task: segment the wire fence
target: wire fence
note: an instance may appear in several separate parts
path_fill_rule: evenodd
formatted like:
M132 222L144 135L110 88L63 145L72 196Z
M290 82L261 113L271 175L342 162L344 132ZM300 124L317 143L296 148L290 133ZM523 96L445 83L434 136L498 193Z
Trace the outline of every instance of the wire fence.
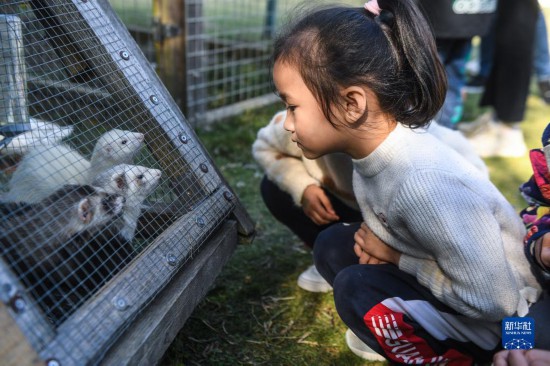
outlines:
M273 103L277 100L273 92L269 63L273 37L288 17L293 15L293 10L302 5L303 1L295 0L188 0L184 1L166 0L135 0L131 1L111 0L112 5L137 41L148 58L155 66L159 74L193 126L205 126L222 118L237 114L247 109ZM174 44L182 44L181 53L174 52ZM361 6L361 1L346 1L350 5ZM171 16L166 16L166 11L172 11ZM186 70L182 75L178 67ZM173 47L167 52L164 47Z

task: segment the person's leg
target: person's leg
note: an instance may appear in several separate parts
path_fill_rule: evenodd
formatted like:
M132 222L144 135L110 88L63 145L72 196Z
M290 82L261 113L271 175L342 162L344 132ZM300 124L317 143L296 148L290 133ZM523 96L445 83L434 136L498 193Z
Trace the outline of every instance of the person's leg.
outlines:
M493 107L498 121L510 124L514 122L521 122L524 118L526 104L532 72L534 43L536 23L540 8L537 0L526 0L522 1L508 0L500 0L498 3L495 27L495 42L494 63L479 105Z
M550 54L548 42L548 37L546 24L544 14L542 11L540 11L537 19L535 36L534 55L534 70L537 80L546 79L550 79Z
M295 205L290 194L281 190L276 184L264 176L260 187L261 195L266 206L271 213L276 219L287 227L302 240L307 247L312 248L319 233L331 225L316 225L310 218L305 215L302 208ZM325 191L341 221L361 221L361 214L359 211L349 207L329 192Z
M307 247L312 248L319 233L329 225L320 226L316 224L308 217L304 213L301 207L297 207L289 194L283 191L274 183L265 176L261 183L261 191L262 197L268 209L279 222L286 226L304 242ZM318 272L315 266L311 264L298 278L297 283L300 288L312 292L327 292L333 289ZM342 220L361 221L361 213L349 207L327 191L325 191L331 202L335 211Z
M469 139L477 153L482 157L524 157L528 151L520 124L524 117L532 72L534 43L536 23L540 9L537 0L516 1L512 0L500 0L498 4L494 35L494 44L493 65L480 102L480 107L487 106L492 107L492 115L483 115L476 122L486 121Z
M273 216L280 222L287 227L296 235L300 238L307 247L312 248L316 237L321 230L319 226L309 219L304 213L301 207L295 205L290 194L281 190L278 186L266 177L264 177L261 183L260 189L263 200L266 206Z
M438 48L438 52L441 60L445 68L448 80L448 87L445 101L441 109L435 119L442 125L451 129L455 129L462 116L463 108L463 103L462 90L465 84L466 78L465 68L468 55L471 49L471 39L439 39L436 41Z
M495 27L493 23L489 30L487 34L481 37L480 52L480 67L479 76L480 74L483 78L485 82L489 76L493 64L494 52L494 46L495 38L494 31Z
M368 346L392 362L418 364L471 364L475 362L490 362L492 356L500 347L501 326L498 322L486 322L465 317L437 300L428 289L418 283L414 277L400 270L392 264L380 265L351 265L339 271L333 281L335 306L345 324Z
M534 54L534 70L541 96L545 102L545 103L550 104L550 54L548 42L548 37L546 23L543 11L539 11L536 27Z
M353 248L355 243L354 239L354 235L360 227L360 222L352 223L338 223L331 226L321 232L317 238L314 248L314 256L315 264L320 274L332 285L335 277L341 270L351 265L358 264L358 258L355 254Z

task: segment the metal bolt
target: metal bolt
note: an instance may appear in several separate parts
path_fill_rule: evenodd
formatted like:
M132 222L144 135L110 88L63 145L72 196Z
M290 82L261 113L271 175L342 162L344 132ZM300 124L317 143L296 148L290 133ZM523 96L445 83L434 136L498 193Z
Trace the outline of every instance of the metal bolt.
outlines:
M124 298L118 298L114 300L114 305L117 310L121 311L125 310L128 306L128 304Z
M54 359L49 359L48 361L47 359L46 365L49 366L61 366L60 362L58 360Z
M26 307L26 302L22 297L18 296L16 296L13 301L13 307L15 311L19 313L20 312L24 311Z
M202 163L199 166L200 170L205 173L209 172L208 171L208 166L206 164Z
M149 99L150 99L150 100L154 105L158 105L159 104L159 100L157 96L155 95L151 95Z
M203 217L197 217L195 221L196 221L196 224L200 227L204 227L206 223L205 222Z
M128 52L126 51L120 51L120 53L119 53L122 59L127 60L129 60L130 56Z
M234 196L233 195L230 191L225 191L223 194L224 198L228 201L229 201L233 200Z
M186 144L188 143L188 139L187 135L183 134L185 133L180 133L179 135L179 139L182 143Z
M167 263L171 266L175 266L177 262L177 260L175 256L171 253L170 253L166 255Z

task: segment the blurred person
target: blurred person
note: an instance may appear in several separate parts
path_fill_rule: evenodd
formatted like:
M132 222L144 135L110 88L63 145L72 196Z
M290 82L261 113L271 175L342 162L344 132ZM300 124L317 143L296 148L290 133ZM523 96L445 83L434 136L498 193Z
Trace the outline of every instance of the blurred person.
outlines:
M539 10L536 26L533 63L534 73L541 97L546 104L550 104L550 52L548 42L548 32L545 17L543 11ZM493 61L493 54L494 30L492 26L491 29L485 36L481 37L481 41L479 47L479 70L477 74L467 82L464 90L470 93L482 93L488 78Z
M480 2L471 7L471 1L455 0L417 0L427 19L430 23L436 39L436 44L439 56L445 68L448 80L448 87L444 104L439 113L435 118L439 124L456 130L456 125L461 119L463 112L463 97L462 90L466 82L466 61L471 50L472 37L477 36L483 36L487 33L496 13L497 0L491 0Z
M527 150L520 124L524 119L526 104L533 67L536 26L540 8L537 0L525 0L521 1L507 0L500 0L497 9L497 14L494 26L494 45L493 62L479 106L491 106L491 111L483 115L471 125L465 131L478 154L482 157L520 157L526 154Z

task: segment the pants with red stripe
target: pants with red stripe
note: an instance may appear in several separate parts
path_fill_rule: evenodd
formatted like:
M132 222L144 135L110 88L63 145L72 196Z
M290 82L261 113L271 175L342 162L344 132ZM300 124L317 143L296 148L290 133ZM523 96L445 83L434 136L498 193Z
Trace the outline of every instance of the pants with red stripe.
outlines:
M501 332L501 323L473 320L458 313L435 298L428 289L417 282L416 278L400 270L394 264L368 265L358 265L358 259L353 250L354 241L353 236L360 224L336 224L321 232L317 239L314 248L315 263L319 272L334 287L334 299L337 310L344 323L366 344L393 363L412 364L432 364L469 365L475 362L490 362L494 353L500 348Z

